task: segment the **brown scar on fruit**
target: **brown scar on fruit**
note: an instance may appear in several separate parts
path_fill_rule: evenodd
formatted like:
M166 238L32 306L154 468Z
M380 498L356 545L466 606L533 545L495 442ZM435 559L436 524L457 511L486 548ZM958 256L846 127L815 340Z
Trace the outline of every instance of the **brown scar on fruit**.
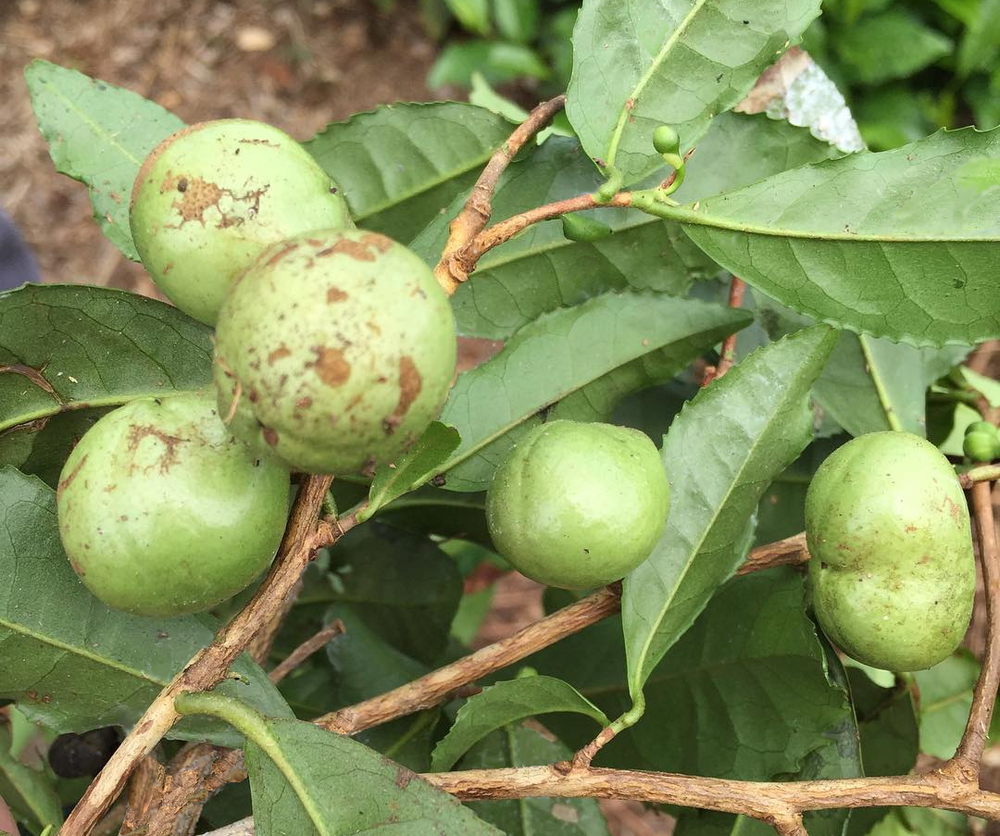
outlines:
M342 301L348 298L348 294L337 287L330 287L327 292L327 303L330 304Z
M88 458L88 455L84 454L80 460L69 474L63 479L58 482L57 489L57 498L61 496L65 489L69 487L76 477Z
M279 435L277 431L269 427L262 427L262 434L264 439L268 445L273 447L277 445L279 441Z
M273 365L278 360L289 356L291 353L290 349L283 345L270 353L267 361L269 365Z
M165 452L160 456L159 465L160 473L166 473L176 461L178 445L187 440L177 436L173 436L158 430L153 425L137 425L130 428L128 443L128 449L134 453L142 441L148 437L156 437L166 448ZM134 463L129 466L130 473L134 470Z
M236 141L240 144L257 145L264 145L270 147L277 148L281 147L278 144L272 141L264 139L248 139L240 139Z
M293 251L298 248L298 243L286 242L276 253L269 258L265 264L268 267L273 266Z
M214 206L222 217L216 225L219 229L242 224L245 218L223 212L220 205L221 197L228 196L236 203L247 203L247 214L254 214L259 211L260 199L268 191L268 186L239 195L232 191L199 177L194 177L168 172L160 186L160 194L176 191L181 197L173 201L172 206L181 216L180 224L169 228L178 228L191 221L196 221L204 227L206 225L205 212Z
M400 357L399 366L400 394L396 408L394 412L394 416L401 418L407 413L410 407L419 395L422 388L422 378L410 355L404 355Z
M325 257L339 254L343 254L355 260L360 261L371 262L375 260L375 256L366 244L356 241L344 238L339 240L334 244L321 250L316 253L316 257Z
M341 349L333 349L322 346L316 346L311 349L318 355L316 361L310 364L324 383L329 386L340 386L349 379L351 372L351 364L347 362Z
M392 241L387 237L374 233L369 232L362 236L361 243L367 246L375 248L378 252L383 253L387 252L393 245Z
M301 397L296 403L296 407L302 409L309 408L312 404L312 398L308 397Z
M945 497L945 502L948 512L956 523L961 523L961 510L957 504L949 497Z
M36 369L30 366L23 364L16 363L14 364L0 364L0 374L9 373L18 374L25 377L36 386L52 396L60 403L64 403L63 402L49 381L45 378L43 374L45 367L41 369Z

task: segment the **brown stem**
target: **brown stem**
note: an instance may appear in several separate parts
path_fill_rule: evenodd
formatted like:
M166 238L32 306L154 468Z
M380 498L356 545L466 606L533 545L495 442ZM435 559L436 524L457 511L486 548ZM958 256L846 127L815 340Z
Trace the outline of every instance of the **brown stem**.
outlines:
M805 533L803 532L776 542L760 546L751 551L744 562L737 570L736 575L744 575L756 571L782 565L797 565L809 561L809 555Z
M620 595L617 584L603 589L518 631L512 635L442 668L384 694L317 718L316 723L343 734L351 734L445 702L461 687L511 664L619 611ZM803 533L756 549L748 555L746 571L755 571L776 566L803 562L809 558Z
M677 805L748 816L772 825L779 833L803 836L801 816L804 811L882 806L913 806L942 808L989 819L1000 820L1000 794L979 790L940 772L894 777L792 782L752 782L662 773L593 768L564 772L553 766L526 767L425 774L419 776L432 785L464 801L519 799L529 797L597 798ZM210 836L252 836L254 832L252 817L205 835Z
M953 770L959 779L978 786L980 764L1000 683L1000 554L998 550L990 486L989 482L976 482L971 489L986 596L987 620L987 648L983 666L975 688L972 705L964 734L955 755L945 768Z
M878 806L917 806L946 808L971 815L1000 819L1000 795L956 782L952 777L938 772L909 776L793 782L752 782L662 773L592 768L564 773L553 766L530 767L423 774L421 778L464 801L514 799L529 797L593 797L685 806L749 816L773 824L791 821L803 811Z
M462 268L462 259L457 257L487 224L492 212L492 199L500 176L523 146L529 140L550 123L554 116L565 107L565 95L560 95L537 106L493 155L483 170L463 208L449 226L449 236L440 261L435 270L435 275L445 292L451 295L469 274Z
M249 603L226 625L218 632L212 644L200 651L159 694L81 798L60 831L60 836L86 836L122 790L132 771L180 718L174 709L174 700L180 693L200 691L211 688L223 679L231 665L246 648L261 625L268 623L281 608L317 548L327 545L335 533L317 524L317 517L331 480L323 476L310 476L300 488L283 541L271 570Z
M321 649L334 638L345 632L345 624L339 619L335 619L332 623L324 627L314 635L301 644L286 658L269 673L269 677L272 683L276 684L297 668L314 653Z
M611 725L603 729L593 740L577 752L570 763L570 769L575 770L589 767L593 759L602 748L616 736L616 731Z
M715 367L707 366L702 383L703 387L709 385L712 381L721 377L732 367L735 361L737 334L733 333L726 337L722 344L719 364ZM747 286L744 281L734 275L731 281L728 302L730 308L739 308L742 304Z
M513 216L497 223L478 234L461 256L460 262L463 269L467 268L466 275L474 270L477 262L486 252L504 243L528 227L541 221L553 219L569 213L602 207L625 208L631 205L631 193L621 192L606 203L599 203L594 194L584 194L543 205Z

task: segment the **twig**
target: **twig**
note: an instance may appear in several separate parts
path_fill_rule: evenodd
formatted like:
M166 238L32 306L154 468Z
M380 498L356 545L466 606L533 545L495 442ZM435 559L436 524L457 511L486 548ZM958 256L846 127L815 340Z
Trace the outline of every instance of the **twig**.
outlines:
M1000 554L998 550L991 494L991 485L987 482L976 482L972 488L972 495L986 595L987 623L987 643L985 660L975 688L972 705L964 734L954 757L943 769L952 770L959 779L978 787L980 764L1000 681Z
M363 730L444 702L459 688L521 659L619 611L621 595L616 585L603 589L518 631L512 635L459 660L384 694L317 718L316 723L343 734L354 734ZM804 533L782 541L755 549L747 558L749 572L808 560Z
M756 571L782 565L796 565L807 562L810 558L807 546L806 536L804 532L773 543L760 546L751 551L744 562L737 570L736 575L744 575Z
M723 376L733 365L735 361L737 334L733 333L726 337L722 344L719 364L715 367L707 366L703 380L702 386L707 386L714 380ZM745 293L746 285L744 281L734 275L731 281L728 302L729 308L741 308Z
M298 667L310 656L325 646L329 641L345 632L345 624L339 619L335 619L332 623L324 627L314 635L301 644L286 658L269 673L269 678L274 685L278 683Z
M748 816L774 826L778 832L802 836L804 829L789 829L805 811L883 806L915 806L948 809L969 815L1000 820L1000 795L957 782L954 778L940 772L904 776L813 781L752 782L665 773L589 768L565 773L550 765L543 766L421 774L422 780L464 801L518 799L530 797L596 798L676 805ZM205 836L253 836L252 819L248 818Z
M554 116L565 107L565 95L560 95L537 106L493 155L480 175L464 207L449 226L449 236L440 261L435 269L435 275L444 290L450 295L467 277L469 271L464 270L460 254L487 224L492 212L492 198L501 175L525 143L550 123Z
M122 790L131 772L180 718L174 708L174 700L180 693L207 690L222 680L231 665L246 648L261 625L269 622L294 587L316 549L329 544L334 530L318 525L317 516L331 479L323 476L310 476L300 488L285 536L271 570L251 600L216 636L212 644L200 651L159 694L81 798L60 831L60 836L86 836Z

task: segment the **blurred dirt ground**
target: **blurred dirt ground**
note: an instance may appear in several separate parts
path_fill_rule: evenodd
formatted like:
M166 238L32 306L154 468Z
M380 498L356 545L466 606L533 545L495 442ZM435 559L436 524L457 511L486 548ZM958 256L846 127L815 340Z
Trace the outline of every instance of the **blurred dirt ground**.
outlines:
M415 2L401 0L393 13L383 13L369 0L158 0L0 0L0 206L12 217L35 252L46 281L98 284L151 292L142 268L125 260L93 224L86 188L56 173L34 120L22 72L32 58L48 59L150 97L189 123L232 116L257 118L282 128L297 138L306 140L326 124L390 101L432 99L423 83L436 51L420 25Z

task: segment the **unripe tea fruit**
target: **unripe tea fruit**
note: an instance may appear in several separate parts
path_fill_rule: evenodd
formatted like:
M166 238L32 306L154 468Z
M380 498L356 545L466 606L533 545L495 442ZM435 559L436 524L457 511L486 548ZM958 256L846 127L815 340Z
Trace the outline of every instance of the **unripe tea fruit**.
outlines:
M487 495L486 511L490 534L499 552L521 573L539 582L568 589L585 589L601 586L624 577L648 557L665 527L669 505L669 487L659 453L649 438L637 430L605 424L557 420L534 427L519 442L498 469Z
M214 370L220 413L228 418L231 431L257 449L272 453L293 467L312 473L352 474L391 461L418 438L442 409L454 376L457 344L454 319L447 297L424 262L405 247L380 234L355 230L333 230L305 233L269 248L238 280L221 310L217 326Z
M131 613L152 616L171 616L205 610L242 590L268 566L282 538L287 515L289 472L275 462L255 457L245 444L231 437L219 418L212 398L202 393L135 400L102 417L89 429L71 453L61 473L57 494L59 526L64 549L85 586L108 606Z
M675 128L669 125L661 125L654 130L653 137L653 144L656 151L661 154L677 154L679 151L679 136Z
M213 324L230 284L268 245L305 230L352 225L345 200L324 170L294 139L275 127L251 120L229 119L198 124L181 130L161 142L145 160L133 185L130 212L130 227L139 256L154 282L180 309L202 322Z
M859 436L838 449L819 467L808 489L805 510L809 560L809 585L816 617L831 640L855 660L894 672L927 669L949 656L961 642L971 615L975 585L975 570L967 503L951 464L932 444L910 432L879 432Z
M963 441L963 453L971 460L977 462L993 462L1000 454L1000 438L992 427L990 431L979 431L967 433Z

